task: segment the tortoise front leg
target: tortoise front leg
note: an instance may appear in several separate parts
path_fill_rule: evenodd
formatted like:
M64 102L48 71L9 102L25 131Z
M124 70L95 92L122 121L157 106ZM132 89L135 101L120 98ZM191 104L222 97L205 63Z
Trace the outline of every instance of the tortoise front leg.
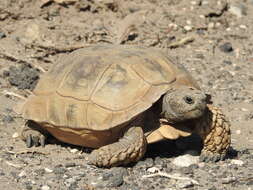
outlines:
M208 110L206 116L205 114L203 118L201 118L201 122L197 121L196 128L198 134L202 137L203 141L203 148L200 157L200 161L211 162L215 162L220 160L224 160L226 154L231 142L230 124L226 119L224 115L219 108L214 107L210 105L208 105Z
M101 167L109 167L121 165L125 165L131 162L135 162L141 159L144 155L146 151L147 142L142 129L141 127L131 127L125 133L123 137L119 139L119 141L112 144L107 145L95 150L90 154L88 158L89 162L87 163L92 164Z
M38 146L40 145L44 147L46 142L47 132L42 129L38 124L30 120L27 120L22 130L21 135L21 139L26 142L26 146L29 148L33 146Z

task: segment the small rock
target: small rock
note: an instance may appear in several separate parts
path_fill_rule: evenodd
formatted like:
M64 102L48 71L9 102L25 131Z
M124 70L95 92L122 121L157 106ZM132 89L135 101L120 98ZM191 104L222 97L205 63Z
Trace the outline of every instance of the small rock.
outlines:
M3 122L6 123L10 123L14 121L13 117L9 115L4 115L2 119Z
M219 48L222 52L229 53L233 51L233 48L231 43L229 42L227 42L225 43L220 46L219 47Z
M72 153L76 153L80 150L73 148L75 149L70 149L71 154Z
M12 136L12 138L16 138L20 136L19 135L16 131Z
M154 163L153 159L149 158L144 159L146 160L142 160L138 161L134 167L134 168L138 169L143 168L146 170L148 168L149 168L153 167Z
M235 15L239 18L243 16L243 15L247 15L247 11L246 7L242 4L232 4L231 6L230 4L229 12Z
M11 85L15 86L19 89L28 89L33 90L35 87L38 81L39 77L39 71L28 64L21 64L20 66L14 67L16 66L11 66L9 69L9 75L8 80Z
M247 26L245 25L241 25L239 26L241 29L245 29L243 30L247 29Z
M66 171L67 170L61 167L58 167L54 169L54 173L57 174L64 174Z
M197 164L199 168L201 168L205 167L206 163L205 165L205 162L201 162Z
M25 171L21 171L18 176L21 177L25 176L26 175Z
M66 162L65 167L69 168L70 167L75 167L77 165L74 163L67 163Z
M236 181L236 178L234 177L225 177L227 178L222 178L222 180L221 180L223 184L228 184Z
M159 171L160 170L156 167L150 167L152 168L148 168L147 171L151 173L154 173Z
M7 37L6 36L6 34L2 32L0 32L0 39Z
M189 25L185 25L187 26L184 26L184 28L186 31L190 31L194 28L193 27Z
M189 154L187 154L185 155L179 156L172 161L173 164L179 167L187 167L193 164L197 164L199 159L199 157L197 156L193 156Z
M44 168L45 172L50 173L54 172L53 171L53 170L48 168Z
M96 188L113 187L117 187L121 186L124 182L123 175L124 177L127 173L127 171L125 168L119 167L115 167L117 168L112 168L103 173L102 176L99 177L95 176L90 176L90 179L88 180L90 185Z
M233 159L232 161L231 159L231 164L233 164L241 166L245 163L241 160L239 160Z
M50 190L50 187L47 185L43 185L41 188L41 190Z
M212 22L211 21L208 25L209 30L210 29L213 29L215 26L216 25Z
M230 61L224 60L223 63L227 65L232 65L232 62Z
M193 186L194 184L190 181L180 181L177 183L177 187L181 189L184 188L194 187Z
M239 135L241 134L241 130L236 130L236 134Z
M67 187L69 187L73 184L77 182L76 181L74 178L69 178L64 181L66 182L64 182Z

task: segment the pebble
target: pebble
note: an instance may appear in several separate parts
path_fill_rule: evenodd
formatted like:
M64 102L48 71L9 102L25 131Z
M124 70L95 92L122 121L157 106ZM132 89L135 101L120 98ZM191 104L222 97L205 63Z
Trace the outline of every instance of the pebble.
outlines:
M243 16L243 15L247 15L247 11L245 6L242 4L234 4L230 5L230 7L228 11L233 14L239 18Z
M185 25L187 26L184 26L184 28L186 31L190 31L194 28L193 27L189 25Z
M64 174L66 171L66 169L59 167L58 167L54 169L54 173L57 174Z
M50 173L54 172L53 171L53 170L48 168L44 168L45 172Z
M247 26L245 25L240 25L238 26L242 29L247 29Z
M178 181L178 183L176 184L178 188L183 189L181 188L186 188L193 187L194 184L190 181Z
M197 164L199 160L199 157L197 156L193 156L189 154L184 154L186 155L179 156L172 161L173 164L179 167L188 167L193 164Z
M80 150L73 148L75 149L70 149L71 154L72 153L76 153Z
M238 135L242 134L241 133L241 130L237 130L234 132Z
M4 115L2 121L5 123L10 123L14 121L13 117L9 115Z
M12 136L12 138L16 138L20 136L19 135L16 131Z
M2 32L0 32L0 39L7 37L6 36L6 34Z
M222 52L229 53L233 51L233 48L231 43L229 42L227 42L219 46L219 48Z
M69 187L73 184L77 182L76 181L74 178L69 178L64 181L66 182L64 182L67 187Z
M147 159L139 161L138 161L134 167L134 168L138 169L143 168L145 169L150 168L154 166L154 162L153 159L149 158L147 158Z
M234 177L225 177L227 178L222 178L222 180L221 180L223 184L228 184L236 181L236 178Z
M160 170L156 167L150 167L152 168L148 168L147 171L151 173L154 173L159 171Z
M18 176L21 177L26 176L26 175L25 171L21 171Z
M50 187L47 185L43 185L41 188L41 190L50 190Z
M213 29L215 26L216 25L212 22L211 21L208 25L209 30L210 29Z
M105 171L102 175L103 176L96 177L98 176L90 176L89 182L91 186L95 187L96 188L113 187L117 187L121 186L124 182L123 175L124 177L127 173L127 171L125 168L121 167L115 167L117 168L112 168L109 170Z
M233 159L232 161L231 159L231 164L233 164L241 166L245 163L241 160L239 160Z
M224 60L223 63L227 65L232 65L232 62L227 60Z

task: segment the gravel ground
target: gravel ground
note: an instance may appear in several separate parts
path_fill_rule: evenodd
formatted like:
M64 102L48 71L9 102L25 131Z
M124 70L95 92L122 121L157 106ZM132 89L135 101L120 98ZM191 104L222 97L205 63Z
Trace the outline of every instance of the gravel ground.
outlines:
M181 189L198 190L253 190L253 184L253 98L253 21L253 0L222 0L218 1L206 0L134 0L117 1L109 0L0 0L0 185L1 189L15 190L19 189L26 190L74 189L91 190L96 189L141 190L151 189L160 190L177 190ZM198 161L200 141L197 137L182 138L176 141L168 141L150 145L145 158L137 163L126 167L119 167L108 169L97 168L86 164L86 158L90 150L56 142L49 144L44 148L39 148L26 149L24 142L20 141L19 134L24 120L14 113L17 104L30 94L41 74L49 69L59 57L86 45L99 43L126 44L135 44L143 46L155 46L167 51L173 60L181 63L189 70L205 92L212 94L214 104L222 108L232 125L232 146L227 160L216 163L203 163Z

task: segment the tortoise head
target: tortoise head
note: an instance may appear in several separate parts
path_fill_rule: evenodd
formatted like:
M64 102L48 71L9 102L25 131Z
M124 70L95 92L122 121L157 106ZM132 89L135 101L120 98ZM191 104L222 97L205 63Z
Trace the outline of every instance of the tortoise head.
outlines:
M207 104L208 98L205 93L204 94L201 90L195 89L191 87L182 87L184 88L173 89L169 90L163 97L163 102L162 109L163 117L164 117L169 121L167 122L173 123L187 120L191 119L195 119L200 117L204 114L207 107Z

